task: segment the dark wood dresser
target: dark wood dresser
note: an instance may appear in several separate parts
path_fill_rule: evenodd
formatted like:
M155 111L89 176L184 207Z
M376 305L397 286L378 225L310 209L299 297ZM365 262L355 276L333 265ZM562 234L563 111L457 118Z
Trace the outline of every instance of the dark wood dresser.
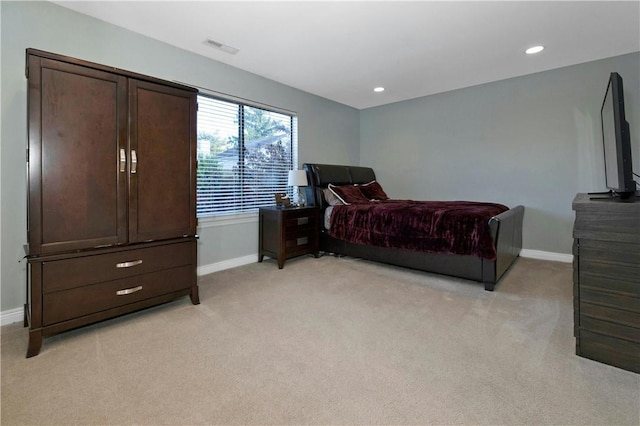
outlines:
M283 268L286 259L306 254L314 254L317 258L319 247L319 209L312 207L299 207L281 208L275 207L264 207L259 209L259 262L263 261L264 255L277 259L279 269Z
M27 357L37 355L46 336L188 295L194 304L199 303L196 275L196 89L115 68L28 48L27 54L28 102L28 221L27 237L28 279L25 324L30 327Z
M625 201L608 198L592 198L587 194L578 194L572 203L575 211L574 238L574 332L576 340L576 354L591 359L631 371L640 373L640 197Z

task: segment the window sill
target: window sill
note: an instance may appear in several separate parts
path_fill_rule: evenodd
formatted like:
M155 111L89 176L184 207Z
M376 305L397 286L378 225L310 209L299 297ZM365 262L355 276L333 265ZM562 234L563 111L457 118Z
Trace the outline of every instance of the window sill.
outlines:
M245 213L224 215L203 217L198 218L198 228L208 228L213 227L234 225L248 223L253 223L258 221L258 212L252 212L250 213Z

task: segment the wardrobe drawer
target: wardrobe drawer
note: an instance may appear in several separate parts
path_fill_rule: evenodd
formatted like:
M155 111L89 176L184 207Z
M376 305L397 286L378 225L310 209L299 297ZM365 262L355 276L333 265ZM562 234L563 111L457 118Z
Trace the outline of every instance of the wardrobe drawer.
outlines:
M42 266L43 280L43 293L48 293L75 288L81 286L119 279L175 267L192 264L192 250L194 242L188 242L103 254L98 254L48 262L43 262Z
M90 314L169 293L190 288L194 277L194 266L189 265L127 278L104 282L98 284L88 285L45 295L43 299L43 325L49 325Z

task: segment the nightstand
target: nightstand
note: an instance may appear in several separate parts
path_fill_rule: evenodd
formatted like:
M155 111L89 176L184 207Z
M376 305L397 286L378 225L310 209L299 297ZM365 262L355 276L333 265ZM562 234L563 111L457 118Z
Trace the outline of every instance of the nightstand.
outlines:
M318 258L319 209L312 207L301 207L281 208L273 206L259 208L259 262L262 262L265 255L277 259L279 269L283 268L286 259L306 254L313 254Z

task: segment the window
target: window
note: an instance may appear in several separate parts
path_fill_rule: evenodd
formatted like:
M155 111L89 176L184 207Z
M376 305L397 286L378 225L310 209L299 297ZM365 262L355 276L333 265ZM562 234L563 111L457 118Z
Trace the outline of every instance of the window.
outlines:
M292 196L291 189L287 187L287 179L288 171L294 169L297 164L297 143L296 116L244 104L215 98L207 95L199 94L197 119L198 135L197 212L199 217L256 211L259 206L274 205L274 193L279 192L287 192Z

